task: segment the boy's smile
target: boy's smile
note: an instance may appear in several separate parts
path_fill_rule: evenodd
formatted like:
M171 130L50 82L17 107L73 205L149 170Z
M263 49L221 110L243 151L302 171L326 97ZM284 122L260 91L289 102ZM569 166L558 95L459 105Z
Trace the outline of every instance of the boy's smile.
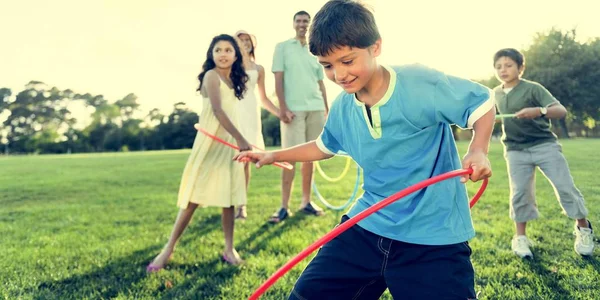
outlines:
M361 90L370 80L376 65L373 54L370 48L365 49L355 48L351 48L347 46L333 48L326 56L317 56L319 62L324 68L325 73L328 79L334 82L343 88L349 94L355 93Z

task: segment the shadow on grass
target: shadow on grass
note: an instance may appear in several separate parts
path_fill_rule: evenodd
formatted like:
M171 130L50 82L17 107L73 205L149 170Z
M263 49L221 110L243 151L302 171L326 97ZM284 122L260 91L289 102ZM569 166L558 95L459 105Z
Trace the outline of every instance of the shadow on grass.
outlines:
M582 259L584 262L592 266L596 272L596 273L600 274L600 262L596 257L592 255L593 256L583 256Z
M221 258L215 258L209 261L199 264L192 263L186 264L179 264L175 263L171 264L171 269L177 269L183 272L187 279L170 289L162 295L161 299L212 299L217 295L221 294L221 288L230 284L235 276L241 272L241 268L236 266L231 266L223 262ZM220 270L217 272L214 270Z
M126 293L131 290L134 285L146 277L145 267L149 257L160 250L161 246L154 246L136 251L126 256L110 261L104 266L94 269L88 273L75 275L65 279L57 281L47 281L39 284L36 291L30 291L34 295L33 299L63 299L102 298L104 299L117 297L121 293Z
M561 276L554 271L548 269L545 265L543 261L535 259L523 259L523 265L529 268L531 272L537 274L539 279L549 290L553 291L552 295L545 295L553 298L548 299L573 299L569 291L563 288L561 284Z
M269 240L275 237L281 236L288 229L296 227L306 219L314 217L301 212L296 212L295 214L279 224L274 224L266 222L249 235L246 239L240 242L236 247L245 253L252 254L257 254L258 251L268 249Z
M148 276L145 269L147 265L163 247L162 243L134 252L127 256L108 261L106 265L92 270L84 274L75 275L59 281L48 281L40 283L36 289L31 291L35 299L66 299L97 298L106 299L116 297L120 294L128 294L136 290L135 285ZM199 220L187 229L189 236L201 236L221 228L221 214L209 216ZM215 265L222 262L216 258L207 264L200 265L196 264L187 265L183 264L169 264L169 269L180 269L186 275L192 274L193 281L203 274L197 274L200 269L211 271L215 269ZM211 278L210 282L203 284L197 292L207 295L214 294L216 288L218 291L218 282L225 282L224 278L233 276L236 272L229 270L216 276L209 274L205 277ZM166 287L164 285L154 292L165 292ZM183 244L191 242L193 238L182 239Z
M226 264L218 257L202 264L192 263L186 263L182 264L174 263L170 264L170 269L177 269L183 272L187 279L169 290L161 298L166 299L212 299L217 295L222 294L222 288L231 284L235 276L242 271L242 267L230 266ZM236 248L245 256L256 253L261 250L267 249L268 243L271 238L281 235L285 231L292 227L297 226L306 218L311 217L305 214L298 213L279 224L275 224L265 223L254 231L244 240L236 244ZM211 219L202 221L204 227L208 222L220 224L217 220L212 220ZM201 235L201 232L194 232L194 235Z

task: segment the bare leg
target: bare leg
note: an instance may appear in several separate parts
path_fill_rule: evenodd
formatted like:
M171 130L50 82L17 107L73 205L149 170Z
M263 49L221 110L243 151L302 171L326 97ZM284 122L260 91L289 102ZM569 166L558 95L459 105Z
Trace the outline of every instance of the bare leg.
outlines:
M295 164L293 164L294 168L291 170L284 169L282 172L282 207L288 210L290 198L292 190L293 181L295 176Z
M311 193L311 187L313 172L313 163L311 162L306 162L302 163L301 171L302 175L302 200L301 207L303 207L307 205L310 201Z
M589 228L589 224L587 219L585 218L581 219L577 219L576 222L578 227L583 228Z
M313 162L306 162L302 164L301 172L302 174L302 202L300 208L303 209L310 204L311 208L310 213L319 216L323 214L323 210L314 203L311 203L310 198L311 200L311 192L313 173Z
M233 206L222 209L222 226L224 234L225 242L225 249L223 254L225 259L232 264L239 264L243 262L237 252L233 247L234 235L234 207Z
M239 205L237 211L235 218L245 220L247 217L246 205L245 204L243 205ZM246 193L248 190L249 184L251 176L250 164L249 163L245 163L244 165L244 169L246 186Z
M516 228L516 234L519 235L526 235L526 228L527 222L515 222Z
M175 248L177 242L180 237L188 225L198 205L190 202L186 209L180 209L177 217L172 231L169 239L167 243L164 247L160 254L159 253L150 265L156 268L163 268L167 263L171 255Z
M250 165L247 161L245 164L244 162L245 183L246 181L246 191L248 191L249 184L251 177L251 172Z

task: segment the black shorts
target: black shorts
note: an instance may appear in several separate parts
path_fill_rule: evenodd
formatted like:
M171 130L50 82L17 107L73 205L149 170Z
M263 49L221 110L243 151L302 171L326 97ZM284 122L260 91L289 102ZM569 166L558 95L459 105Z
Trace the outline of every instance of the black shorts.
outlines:
M467 242L449 245L433 246L406 243L382 237L355 225L322 247L298 279L288 299L319 299L378 299L388 287L394 299L475 299L474 282L474 271L470 260L471 250ZM344 215L341 222L350 219Z

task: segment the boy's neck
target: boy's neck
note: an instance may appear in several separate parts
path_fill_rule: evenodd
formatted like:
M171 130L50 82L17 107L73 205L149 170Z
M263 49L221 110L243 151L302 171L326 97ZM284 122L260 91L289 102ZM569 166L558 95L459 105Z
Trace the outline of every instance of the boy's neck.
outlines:
M519 78L516 79L510 82L503 83L502 87L505 88L512 88L519 84L519 83L521 79Z
M390 75L386 68L378 65L376 70L370 79L364 87L356 93L357 98L367 106L371 107L378 103L383 97L386 94L390 79Z

